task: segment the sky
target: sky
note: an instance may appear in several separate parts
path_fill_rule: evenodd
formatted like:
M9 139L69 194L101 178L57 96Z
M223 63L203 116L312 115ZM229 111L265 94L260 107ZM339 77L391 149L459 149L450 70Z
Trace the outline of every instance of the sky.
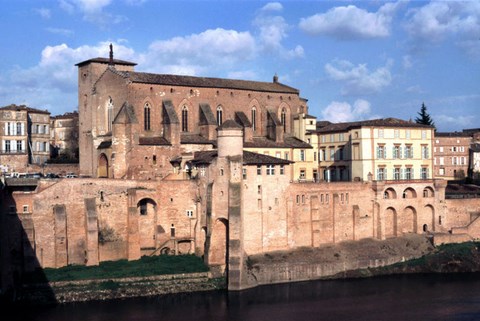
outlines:
M0 62L0 106L17 104L50 111L52 116L78 110L76 63L96 57L108 57L109 43L113 44L115 58L137 63L135 71L251 80L271 82L276 73L280 82L300 90L300 95L308 100L309 114L320 120L339 122L391 117L415 120L424 102L439 131L460 131L465 128L480 128L480 1L284 1L278 2L248 1L69 0L0 0L0 39L2 51Z

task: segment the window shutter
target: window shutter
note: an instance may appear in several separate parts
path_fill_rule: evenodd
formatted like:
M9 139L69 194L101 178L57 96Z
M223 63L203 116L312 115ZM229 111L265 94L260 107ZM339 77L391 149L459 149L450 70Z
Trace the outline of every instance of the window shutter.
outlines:
M401 168L400 177L400 179L403 179L401 180L405 179L405 169L403 168Z
M22 136L25 135L24 132L24 125L26 124L22 123L21 124L21 134Z
M25 146L25 142L26 141L22 140L22 151L25 151L26 150Z

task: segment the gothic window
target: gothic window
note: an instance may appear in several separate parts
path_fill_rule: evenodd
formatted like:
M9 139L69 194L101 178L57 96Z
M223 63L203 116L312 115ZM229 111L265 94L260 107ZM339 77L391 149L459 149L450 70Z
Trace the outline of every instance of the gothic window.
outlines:
M113 116L113 112L114 106L113 101L111 97L109 97L109 99L107 107L107 128L108 132L111 132L112 130Z
M286 125L287 127L286 120L286 111L284 107L281 112L281 122L283 126L283 131L286 132Z
M256 130L256 109L257 108L253 107L251 113L252 130L255 132Z
M188 110L187 106L184 106L182 110L182 132L188 132Z
M223 122L223 111L221 106L218 106L217 109L217 126L221 126L221 125Z
M146 130L147 131L151 129L150 124L150 113L151 111L150 106L147 102L144 107L144 130Z

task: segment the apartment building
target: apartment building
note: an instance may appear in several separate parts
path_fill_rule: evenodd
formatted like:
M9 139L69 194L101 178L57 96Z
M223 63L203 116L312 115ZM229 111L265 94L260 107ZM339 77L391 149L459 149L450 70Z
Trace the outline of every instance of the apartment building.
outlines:
M433 175L432 143L434 132L433 127L394 118L379 119L353 122L327 124L317 129L319 156L319 170L322 180L329 181L402 180L431 179Z
M465 132L436 132L434 142L434 177L449 180L463 179L468 175L469 169L469 152L472 141L472 134Z

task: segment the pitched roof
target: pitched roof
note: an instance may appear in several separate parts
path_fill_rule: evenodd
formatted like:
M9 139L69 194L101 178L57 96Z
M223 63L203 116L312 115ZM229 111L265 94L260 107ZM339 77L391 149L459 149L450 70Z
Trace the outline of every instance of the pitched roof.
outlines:
M246 115L244 114L246 113L239 111L241 112L235 112L235 121L243 127L252 127L252 125L250 121Z
M168 146L172 145L163 137L159 137L158 136L154 137L139 137L139 145L163 145Z
M172 100L165 100L162 102L163 108L163 115L164 123L167 124L176 124L180 123L174 107L171 101Z
M313 148L311 145L295 137L285 137L283 142L276 142L267 138L263 137L253 137L253 141L244 143L244 148L301 148L308 149Z
M74 65L80 67L89 63L96 63L109 64L110 60L109 58L105 58L97 57L98 58L89 59L76 64ZM113 59L113 63L115 64L122 65L126 65L133 66L138 65L135 63L123 60L115 59Z
M41 110L23 105L19 105L11 104L11 105L0 107L0 110L22 111L25 111L31 113L47 114L50 115L50 111L49 113L48 110Z
M414 128L426 128L433 129L433 126L421 124L416 123L395 118L387 118L383 119L377 119L360 121L352 122L336 123L332 123L323 127L319 128L317 126L317 132L336 132L349 130L354 128L369 127L391 127Z
M135 114L134 107L130 104L128 102L124 102L121 107L119 111L115 117L113 122L114 124L121 123L127 124L138 123L138 121Z
M199 124L202 125L216 125L216 121L210 106L208 103L201 103L200 105L199 103L200 111L200 117Z
M267 155L252 152L248 151L244 151L243 154L243 164L248 165L288 165L295 162L287 160Z
M97 148L98 149L106 149L111 147L112 143L112 142L110 139L109 141L105 141L101 142Z
M288 165L295 162L271 156L247 151L243 151L243 164L246 165ZM214 159L218 157L218 150L213 150L211 151L203 151L195 152L193 160L191 162L196 165L205 164L211 164Z
M118 71L117 73L135 83L140 83L166 85L176 86L197 87L219 88L245 90L280 93L299 94L299 90L289 86L276 82L265 82L242 80L204 77L199 77L179 75L157 74L140 72Z
M435 132L435 137L472 137L472 134L474 133L466 132Z
M225 129L243 129L243 127L241 126L236 122L232 119L228 119L220 125L217 129L217 131Z
M202 145L209 144L216 146L216 141L209 140L202 136L198 134L186 133L181 133L181 144L198 144Z

